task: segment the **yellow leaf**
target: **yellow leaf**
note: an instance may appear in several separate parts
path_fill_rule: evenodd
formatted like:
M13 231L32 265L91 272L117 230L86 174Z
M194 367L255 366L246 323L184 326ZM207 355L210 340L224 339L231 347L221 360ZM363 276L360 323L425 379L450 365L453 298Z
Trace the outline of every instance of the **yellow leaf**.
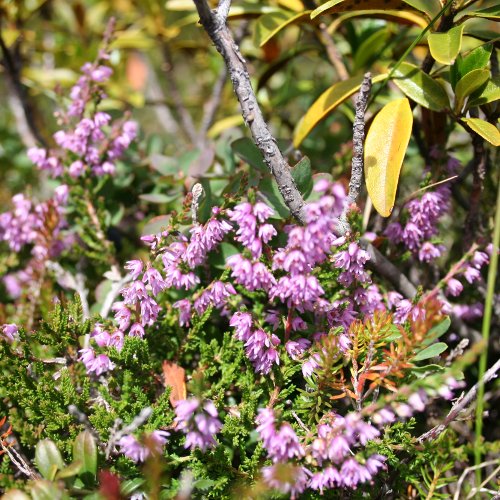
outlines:
M368 132L365 143L364 164L366 184L369 196L375 208L380 215L387 217L391 214L394 205L401 167L411 134L413 117L408 99L404 98L390 102L376 115Z
M344 81L338 82L321 94L319 98L315 101L301 120L298 125L294 135L294 147L297 148L316 125L325 118L339 105L352 95L358 91L363 80L363 76L357 76ZM376 76L371 80L374 84L386 78L386 74Z
M500 146L500 132L496 126L484 120L477 118L464 118L463 120L471 129L490 143L495 146Z
M243 118L240 113L235 115L232 115L224 118L214 123L208 131L207 134L208 137L213 139L220 135L224 130L231 128L244 124Z

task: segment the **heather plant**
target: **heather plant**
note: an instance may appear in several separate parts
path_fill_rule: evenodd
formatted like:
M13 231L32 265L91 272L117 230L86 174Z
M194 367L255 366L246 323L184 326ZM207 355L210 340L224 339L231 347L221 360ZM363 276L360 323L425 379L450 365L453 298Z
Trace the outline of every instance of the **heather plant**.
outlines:
M349 0L322 3L286 1L236 4L222 0L214 11L205 0L131 5L106 22L107 2L73 6L80 29L93 19L102 28L92 61L84 60L68 88L49 94L56 108L50 136L31 119L30 107L40 103L23 86L16 60L24 41L17 31L0 36L4 64L13 98L21 106L26 156L40 177L33 187L12 193L0 218L0 397L0 490L9 498L302 498L497 498L499 465L494 383L499 368L495 284L500 233L497 156L498 78L496 38L476 24L498 18L497 7L477 2L368 2L365 11ZM168 99L152 102L169 141L148 136L149 118L131 108L152 89L137 81L145 70L137 51L150 49L156 42L167 69ZM2 29L23 31L36 17L36 9L9 6L2 13ZM300 61L312 68L307 52L321 50L311 61L336 80L318 90L300 72ZM185 98L195 84L199 96L212 78L212 95L196 107ZM177 55L191 32L199 44L188 64ZM179 87L176 67L194 74L199 63L201 79ZM234 96L223 88L229 78L241 111L234 115ZM261 64L264 69L253 87L248 73ZM129 23L144 15L144 28L139 35ZM216 47L206 66L208 37ZM124 94L125 85L137 86L136 93Z

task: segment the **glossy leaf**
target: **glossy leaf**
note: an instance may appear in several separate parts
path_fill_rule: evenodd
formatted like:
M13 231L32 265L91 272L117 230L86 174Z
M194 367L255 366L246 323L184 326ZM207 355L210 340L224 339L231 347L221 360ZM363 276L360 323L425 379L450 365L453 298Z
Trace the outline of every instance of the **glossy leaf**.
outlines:
M376 115L366 136L364 162L366 186L373 205L380 215L387 217L391 214L394 205L401 167L411 134L413 117L408 99L404 98L389 103Z
M358 91L363 81L363 76L351 78L347 80L336 83L322 94L312 105L299 123L294 135L294 146L298 147L317 124L327 117L333 110L352 95ZM385 74L375 76L372 80L373 84L386 78Z
M497 76L488 81L484 87L473 93L471 95L468 102L468 107L477 106L500 100L500 77Z
M488 8L487 8L472 12L468 12L467 15L473 17L479 17L489 19L496 20L500 19L500 7L499 5L495 5Z
M251 166L265 172L269 171L263 159L261 152L253 142L252 140L246 137L244 137L231 142L231 148L234 154L247 163Z
M464 118L462 121L466 123L471 129L483 138L490 143L495 146L500 146L500 132L496 126L484 120L477 118Z
M384 10L363 10L344 13L337 17L331 24L329 28L329 33L334 33L342 23L350 19L359 17L364 18L364 17L371 18L378 18L401 24L414 24L423 29L427 28L428 22L425 18L416 12L408 11Z
M429 330L429 331L426 335L426 337L422 344L424 345L428 345L440 337L447 332L451 324L450 318L448 316L438 324Z
M462 36L464 24L457 26L444 33L433 33L428 36L428 43L431 54L437 62L449 65L453 63L460 51L462 42Z
M54 470L63 469L65 465L60 452L55 443L49 439L44 439L37 443L35 451L35 462L38 469L44 478L51 479L54 474Z
M438 342L422 350L415 355L412 359L413 362L429 359L438 356L448 348L447 344L442 342Z
M460 79L457 83L455 89L456 104L454 109L458 112L462 108L465 98L486 84L487 80L489 79L490 73L488 69L478 69L470 72Z
M92 477L95 477L97 470L97 446L94 438L90 432L84 429L76 438L73 445L73 459L81 463L80 475L81 474L89 473Z
M255 45L262 47L281 31L288 26L295 23L306 20L310 20L310 11L306 11L298 13L287 11L277 11L261 16L258 20L255 26L254 39Z
M401 63L397 69L393 73L392 78L395 84L399 87L401 91L411 99L426 108L436 111L441 111L450 107L449 100L444 88L436 81L417 67L409 63Z
M326 2L316 9L311 14L311 19L321 15L326 15L340 12L366 10L408 10L413 9L421 11L432 17L439 12L440 8L438 0L331 0Z
M464 57L459 55L450 70L451 83L454 90L458 80L473 70L486 68L489 61L493 45L489 44L477 47Z
M311 191L313 187L312 172L311 167L311 163L308 157L304 156L292 169L292 176L299 190L305 198Z

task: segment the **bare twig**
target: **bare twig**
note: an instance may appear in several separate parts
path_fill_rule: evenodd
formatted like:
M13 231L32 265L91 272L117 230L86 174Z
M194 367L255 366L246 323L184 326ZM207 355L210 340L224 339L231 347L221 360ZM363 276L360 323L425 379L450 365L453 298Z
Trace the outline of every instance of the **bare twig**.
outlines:
M250 129L254 141L263 156L264 160L275 179L281 194L292 215L302 224L306 223L306 218L304 209L305 203L293 179L289 165L279 149L275 139L271 134L265 121L253 90L244 59L230 31L226 25L226 10L230 1L221 2L224 6L224 10L211 12L206 0L193 0L200 16L200 21L209 36L224 59L233 85L234 90L240 104L244 121Z
M343 211L339 219L339 223L337 227L339 234L345 235L350 229L347 217L349 211L352 204L356 202L361 186L363 174L364 162L364 157L365 119L365 113L371 88L371 73L366 73L355 103L355 119L353 125L353 152L351 172L348 195L344 201L344 206Z
M484 462L476 466L467 467L463 472L460 477L457 483L457 487L454 495L453 500L459 500L461 491L462 483L464 482L465 478L470 472L489 466L498 464L498 460L499 459L495 460Z
M31 479L35 480L39 478L39 476L23 458L17 451L15 448L7 446L0 440L0 446L3 451L7 454L9 458L16 467L21 472Z
M468 393L458 399L442 423L434 427L430 430L419 437L417 441L422 442L426 440L434 440L446 429L449 424L457 418L461 411L471 404L477 396L478 389L481 382L477 382L468 392ZM490 369L485 372L482 382L484 384L496 377L497 372L500 370L500 358Z

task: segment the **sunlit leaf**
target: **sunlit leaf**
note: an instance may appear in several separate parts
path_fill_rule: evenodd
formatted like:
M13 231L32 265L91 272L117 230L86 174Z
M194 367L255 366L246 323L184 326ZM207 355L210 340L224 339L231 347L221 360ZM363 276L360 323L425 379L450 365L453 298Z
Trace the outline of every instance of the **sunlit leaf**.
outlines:
M473 93L471 95L468 102L468 107L478 106L484 104L495 101L500 99L500 77L497 76L488 81L484 87Z
M309 20L309 11L297 13L282 10L263 15L258 20L255 26L254 37L254 42L256 46L262 47L281 31L289 25L303 21Z
M431 18L440 11L439 0L331 0L324 3L310 14L312 19L320 15L332 14L340 12L366 10L407 10L414 9L425 13Z
M63 68L54 68L49 71L41 68L29 67L24 67L22 71L22 77L24 81L26 79L32 82L43 87L52 89L57 85L69 86L75 83L78 77L77 73L69 69Z
M438 342L422 350L415 355L412 359L412 361L419 361L429 359L437 356L443 352L448 348L447 344L442 342Z
M455 62L450 69L450 76L453 89L455 89L457 81L468 73L476 69L483 69L487 67L490 57L492 49L492 44L488 44L477 47L465 56L459 54Z
M496 20L500 19L500 6L498 5L497 5L487 8L476 11L467 13L468 16L485 18L488 19Z
M49 439L44 439L37 443L35 451L35 462L38 469L44 478L52 479L51 475L53 474L54 470L63 469L65 465L61 454L55 443Z
M457 112L461 109L465 99L468 96L485 85L490 76L489 70L485 69L478 69L470 72L460 79L457 83L455 89L456 102L455 109Z
M445 90L441 85L432 78L417 67L409 63L401 63L398 68L394 71L392 78L394 82L410 99L423 106L434 111L440 111L450 107L449 100Z
M442 321L432 328L429 331L426 335L425 340L421 343L424 345L428 345L447 332L451 324L450 318L447 315Z
M334 33L342 23L350 19L359 17L364 18L374 18L381 19L402 24L414 24L424 29L428 26L428 21L423 17L417 13L412 11L380 10L363 10L344 13L337 17L329 26L329 32Z
M229 116L215 122L207 132L207 137L214 138L220 135L221 133L230 128L236 127L245 123L242 116L240 112L239 114Z
M363 80L362 76L351 78L347 80L336 83L322 94L312 105L299 123L294 135L294 146L298 147L306 137L318 123L325 119L332 111L348 98L359 90ZM373 84L382 80L388 75L383 74L375 76L372 80Z
M496 126L484 120L477 118L464 118L462 121L466 123L471 129L483 138L490 143L495 146L500 146L500 132Z
M155 44L154 40L145 33L145 31L137 29L130 29L128 30L116 32L114 37L110 45L112 49L126 48L129 49L149 49L153 48Z
M428 36L428 43L431 54L437 62L448 65L453 63L461 49L462 37L464 26L464 24L457 26L444 33L433 33Z
M290 10L297 12L300 12L304 10L304 5L302 1L298 0L278 0L278 4L283 7Z
M401 167L412 131L413 117L408 99L404 98L390 102L376 115L366 137L364 161L365 176L367 189L371 200L375 208L382 216L387 217L391 214L394 205Z
M97 445L94 437L88 430L84 430L77 436L73 445L73 459L80 463L80 474L87 474L94 478L97 472Z

